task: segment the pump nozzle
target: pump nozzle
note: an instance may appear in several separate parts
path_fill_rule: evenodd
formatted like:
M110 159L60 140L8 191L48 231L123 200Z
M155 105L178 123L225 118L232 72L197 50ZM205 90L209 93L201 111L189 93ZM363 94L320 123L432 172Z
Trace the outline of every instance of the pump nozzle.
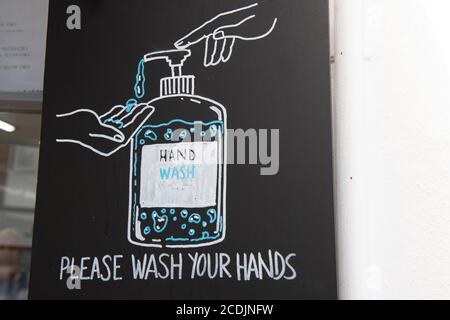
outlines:
M170 50L154 52L148 54L144 56L144 63L150 62L156 60L165 60L169 65L172 71L172 76L182 76L181 70L187 58L191 56L191 51L187 49L173 49L175 50ZM175 74L176 72L177 70L177 74Z
M159 51L150 53L144 56L143 62L145 63L157 60L165 60L169 65L171 69L171 77L164 78L160 80L160 96L175 95L183 94L194 95L195 80L195 76L182 76L182 68L187 58L191 56L191 51L188 49L175 49L173 50Z

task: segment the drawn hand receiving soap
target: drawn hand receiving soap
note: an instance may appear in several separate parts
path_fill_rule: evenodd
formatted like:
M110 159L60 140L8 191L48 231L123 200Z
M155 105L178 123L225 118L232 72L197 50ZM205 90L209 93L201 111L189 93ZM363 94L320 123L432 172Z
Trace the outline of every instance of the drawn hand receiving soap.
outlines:
M135 106L131 110L126 106L115 106L105 114L99 115L94 111L89 109L81 109L65 114L56 115L61 122L65 122L62 127L69 129L65 133L61 132L57 141L61 143L70 143L77 144L90 150L102 156L108 157L129 144L130 141L136 132L147 120L153 113L155 108L147 104L143 103Z
M129 145L129 184L128 239L130 243L140 246L151 247L184 248L208 246L221 242L225 238L226 230L227 112L223 104L196 93L195 75L182 75L182 68L192 52L189 47L205 39L205 67L229 61L236 40L257 40L268 36L274 29L277 19L271 19L267 30L257 36L245 36L236 32L256 16L252 13L259 4L249 6L220 14L193 31L175 43L176 49L154 52L145 55L139 62L134 89L136 99L130 99L124 106L120 105L101 115L90 109L81 109L65 114L57 115L58 121L66 121L69 132L62 132L57 142L77 144L105 157L109 157L124 147ZM156 60L165 61L168 65L169 75L160 79L160 95L146 103L139 102L145 95L145 66Z

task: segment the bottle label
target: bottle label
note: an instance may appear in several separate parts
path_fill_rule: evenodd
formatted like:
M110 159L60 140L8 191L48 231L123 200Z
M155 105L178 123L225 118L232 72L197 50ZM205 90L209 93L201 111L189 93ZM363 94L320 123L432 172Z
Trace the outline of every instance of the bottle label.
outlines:
M187 142L189 143L161 144L147 145L143 146L142 151L140 174L140 206L143 208L166 207L211 207L216 205L218 170L218 142Z

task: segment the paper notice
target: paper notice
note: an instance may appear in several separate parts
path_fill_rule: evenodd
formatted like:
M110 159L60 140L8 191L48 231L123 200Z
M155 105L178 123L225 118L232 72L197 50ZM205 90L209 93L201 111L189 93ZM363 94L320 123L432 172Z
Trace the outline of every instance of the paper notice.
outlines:
M20 92L21 91L39 91L43 89L44 62L48 6L48 0L0 0L0 91Z

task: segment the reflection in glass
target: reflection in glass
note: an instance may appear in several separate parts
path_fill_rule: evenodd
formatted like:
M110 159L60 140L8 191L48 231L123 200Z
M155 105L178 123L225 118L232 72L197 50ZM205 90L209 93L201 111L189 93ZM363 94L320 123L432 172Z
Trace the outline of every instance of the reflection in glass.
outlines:
M37 178L38 154L39 148L34 146L0 144L0 300L5 299L15 300L27 298L31 246Z

